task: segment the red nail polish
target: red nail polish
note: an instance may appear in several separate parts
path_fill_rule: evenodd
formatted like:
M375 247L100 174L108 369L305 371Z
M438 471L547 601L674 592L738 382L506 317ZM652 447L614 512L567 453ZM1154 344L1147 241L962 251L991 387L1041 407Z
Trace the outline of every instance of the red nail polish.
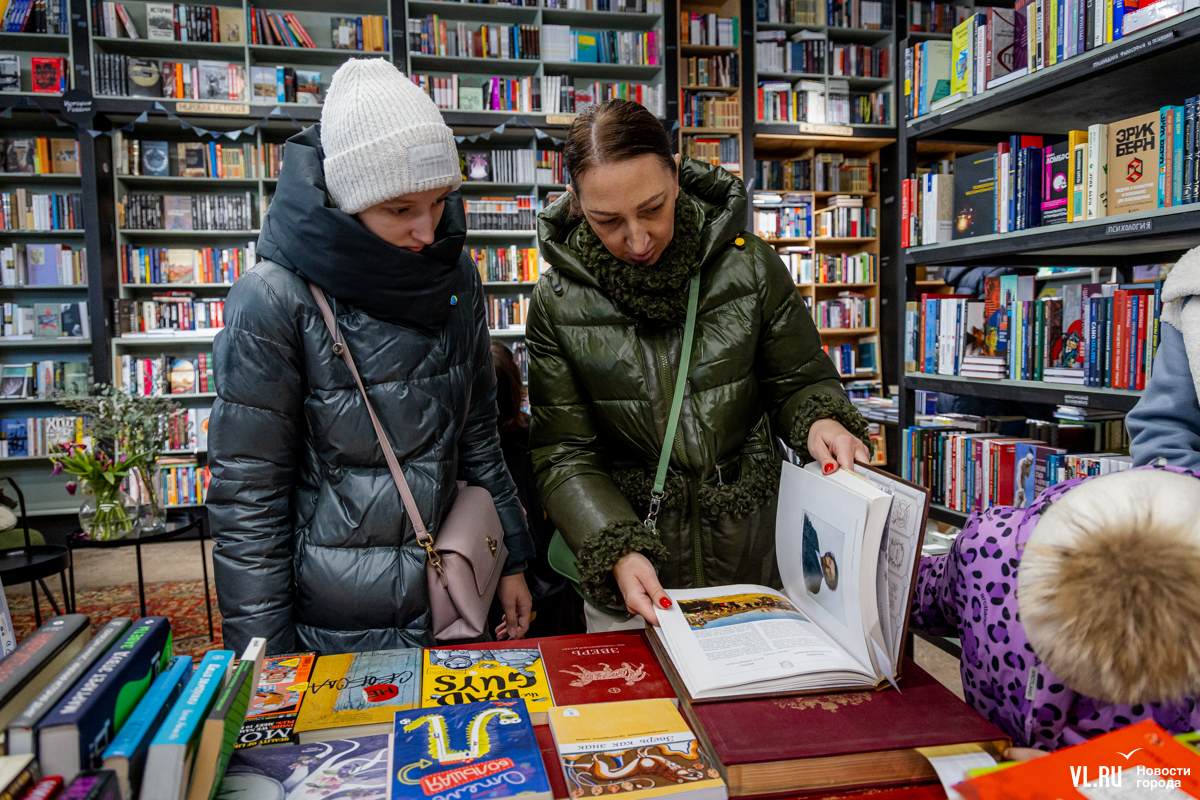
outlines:
M835 464L829 463L824 466L824 473L829 474L833 472L836 468Z
M672 605L672 601L668 597L664 596L659 601L660 606L664 609L669 609Z

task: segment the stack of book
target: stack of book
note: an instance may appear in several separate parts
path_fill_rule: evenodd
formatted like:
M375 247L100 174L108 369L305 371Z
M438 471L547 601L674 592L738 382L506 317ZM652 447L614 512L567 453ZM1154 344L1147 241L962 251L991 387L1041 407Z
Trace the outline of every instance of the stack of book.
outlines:
M858 340L857 344L823 345L822 348L830 358L841 377L854 377L866 375L875 375L878 371L878 336L869 336Z
M828 153L820 152L815 155L814 163L813 186L815 191L850 192L874 192L877 188L877 166L868 159L848 157L841 153Z
M977 378L1040 381L1122 389L1144 389L1151 375L1158 339L1162 281L1146 284L1067 284L1058 295L1034 300L1034 277L1006 276L986 279L984 302L957 295L926 295L906 306L905 370Z
M247 191L242 195L169 195L129 193L117 205L118 226L124 229L139 230L222 230L241 231L254 229L251 192Z
M759 83L756 96L757 122L798 122L825 123L827 119L826 99L826 83L818 80L801 80L794 84L783 81L763 81Z
M812 199L804 194L755 192L754 200L755 233L768 240L779 238L810 238L813 234L813 222Z
M86 360L70 361L47 360L31 363L0 363L0 398L7 399L30 398L47 398L57 393L72 395L87 395L90 386L91 376L91 362L89 356Z
M523 330L526 324L529 307L530 297L523 293L513 296L504 296L485 295L485 305L489 330Z
M756 67L759 72L790 73L817 75L825 74L829 44L827 36L824 32L799 31L790 35L784 30L760 30L755 33L756 47Z
M81 196L77 193L69 194L41 194L20 187L14 191L0 193L0 230L28 230L35 231L76 230L81 229L83 220Z
M212 352L201 352L193 358L182 358L166 355L150 358L140 358L124 354L119 357L118 387L127 393L137 396L156 396L210 393L215 391L215 385Z
M255 262L255 242L251 241L241 248L144 248L126 244L119 249L122 282L129 284L169 285L174 283L193 284L232 284Z
M592 11L603 11L625 13L663 14L663 0L546 0L543 4L544 8ZM514 0L506 4L517 6L532 6L537 4L532 0Z
M863 198L846 195L839 195L828 200L828 205L818 210L815 215L815 235L819 238L870 238L877 235L878 217L878 210L873 208L863 208Z
M79 175L79 143L74 139L44 137L28 138L9 138L2 140L2 151L4 156L0 161L0 171L7 173L53 174Z
M536 166L535 151L526 149L506 149L487 152L474 152L460 151L459 157L463 180L502 183L531 184L535 182L536 174Z

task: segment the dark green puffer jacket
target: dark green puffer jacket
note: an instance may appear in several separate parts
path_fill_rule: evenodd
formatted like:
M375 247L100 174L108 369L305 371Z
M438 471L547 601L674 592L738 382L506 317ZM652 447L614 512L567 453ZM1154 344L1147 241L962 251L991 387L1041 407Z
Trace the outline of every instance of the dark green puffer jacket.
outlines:
M622 555L640 550L654 562L665 588L685 588L738 583L780 585L773 542L781 456L776 445L777 434L806 456L807 429L818 419L833 417L865 441L867 427L845 395L832 362L822 350L818 332L784 265L769 244L743 231L747 209L745 185L724 170L683 158L679 203L695 204L675 218L699 219L700 297L691 367L663 505L654 535L642 525L666 426L682 340L682 324L640 322L612 300L582 255L587 223L570 215L568 194L539 216L539 245L552 268L534 290L527 331L532 418L531 452L541 497L550 516L577 557L584 590L598 604L622 606L610 569Z

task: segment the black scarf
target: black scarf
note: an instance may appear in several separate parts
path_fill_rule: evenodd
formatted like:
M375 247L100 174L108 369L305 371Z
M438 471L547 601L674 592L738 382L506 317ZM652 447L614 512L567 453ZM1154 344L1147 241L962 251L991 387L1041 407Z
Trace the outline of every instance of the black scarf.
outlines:
M374 318L434 335L442 328L451 309L451 298L463 272L459 262L466 234L465 213L459 192L448 196L434 242L418 253L392 245L369 232L354 216L337 209L327 195L318 125L314 125L287 141L285 158L277 187L258 242L258 253L321 287L341 303L357 307Z
M618 259L610 253L586 220L580 225L576 248L584 265L591 270L604 290L623 311L640 320L647 321L683 323L686 318L688 281L699 271L700 265L698 257L702 217L697 203L682 190L676 202L673 239L655 265L631 265Z

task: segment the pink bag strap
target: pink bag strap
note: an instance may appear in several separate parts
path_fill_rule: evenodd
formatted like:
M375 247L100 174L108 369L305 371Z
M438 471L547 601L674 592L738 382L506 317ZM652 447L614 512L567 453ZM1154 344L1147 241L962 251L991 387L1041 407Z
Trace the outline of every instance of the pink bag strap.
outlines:
M309 281L308 286L321 310L326 325L334 341L333 352L341 357L351 373L361 393L386 461L416 534L417 540L426 551L430 564L442 573L440 557L434 547L434 541L428 532L408 484L385 432L370 401L350 352L338 328L336 319L322 290Z

